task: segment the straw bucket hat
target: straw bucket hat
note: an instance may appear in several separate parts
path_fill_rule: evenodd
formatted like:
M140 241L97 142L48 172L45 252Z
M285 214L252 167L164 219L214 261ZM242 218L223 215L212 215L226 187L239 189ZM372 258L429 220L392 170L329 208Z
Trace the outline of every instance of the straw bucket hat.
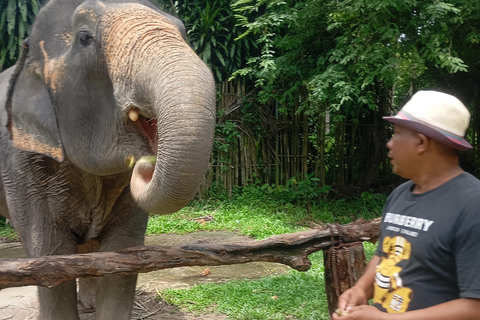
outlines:
M470 113L463 103L458 99L451 95L435 91L420 91L415 94L412 97L396 115L383 117L386 120L414 130L455 149L462 150L468 150L472 148L471 144L464 139L465 133L469 125L470 119Z

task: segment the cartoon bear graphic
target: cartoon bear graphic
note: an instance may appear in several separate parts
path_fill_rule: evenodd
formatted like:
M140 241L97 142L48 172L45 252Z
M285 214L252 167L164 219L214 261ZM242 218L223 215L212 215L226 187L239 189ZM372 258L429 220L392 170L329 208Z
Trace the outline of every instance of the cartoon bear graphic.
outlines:
M375 286L373 302L380 304L385 308L388 313L401 313L406 311L409 305L413 295L412 290L403 286L402 280L399 274L403 269L397 265L400 261L409 259L411 252L411 244L403 237L397 236L392 238L386 236L383 243L383 250L388 257L382 257L380 264L377 267L375 278Z

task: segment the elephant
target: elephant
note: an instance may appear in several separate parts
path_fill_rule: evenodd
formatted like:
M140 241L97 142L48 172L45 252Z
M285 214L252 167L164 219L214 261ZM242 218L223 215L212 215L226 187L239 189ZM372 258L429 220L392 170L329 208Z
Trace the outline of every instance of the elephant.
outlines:
M0 212L12 222L29 257L111 251L143 245L149 214L168 214L178 211L192 199L204 179L213 145L216 115L216 90L212 72L188 45L184 24L146 0L48 0L41 7L32 26L29 38L24 41L16 65L0 73L0 148ZM129 275L113 276L91 279L79 279L78 289L75 281L68 281L54 288L38 287L40 318L44 320L79 320L79 307L95 310L95 319L108 320L130 319L137 277ZM137 159L132 170L125 162Z

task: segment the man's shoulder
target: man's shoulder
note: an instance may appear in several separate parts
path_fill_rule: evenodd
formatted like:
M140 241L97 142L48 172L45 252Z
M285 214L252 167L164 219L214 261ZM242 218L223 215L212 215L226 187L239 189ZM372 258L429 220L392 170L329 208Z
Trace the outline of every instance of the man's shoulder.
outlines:
M446 182L443 188L450 192L464 194L477 194L480 198L480 180L471 174L465 172L450 181Z
M474 176L469 173L463 173L456 179L455 183L451 185L449 189L451 193L455 194L458 198L463 200L480 204L480 180Z
M480 188L480 180L476 177L469 173L465 172L458 176L458 183L465 183L467 187L468 186L479 188Z
M414 186L414 182L411 180L407 180L409 181L404 182L399 185L391 192L390 196L400 194L406 192L411 192Z
M471 174L465 172L445 183L439 187L424 194L425 198L429 198L431 196L437 197L441 195L443 196L450 197L470 198L478 200L480 203L480 180ZM410 196L414 185L414 181L409 180L396 187L389 196L390 199L405 196Z

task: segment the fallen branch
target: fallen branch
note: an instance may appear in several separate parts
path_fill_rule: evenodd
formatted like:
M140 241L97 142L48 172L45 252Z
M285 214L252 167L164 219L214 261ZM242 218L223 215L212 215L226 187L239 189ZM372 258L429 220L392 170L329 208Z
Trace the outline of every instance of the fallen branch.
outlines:
M190 244L171 246L160 246L136 247L114 252L100 252L85 254L49 256L36 258L18 259L0 259L0 288L36 285L51 288L71 279L144 273L162 269L186 266L209 266L237 264L258 261L282 263L300 271L306 271L312 266L307 256L314 252L343 243L359 241L374 241L378 238L380 218L369 221L359 221L344 225L330 224L322 229L314 229L302 232L274 236L260 241L237 242L218 244Z

